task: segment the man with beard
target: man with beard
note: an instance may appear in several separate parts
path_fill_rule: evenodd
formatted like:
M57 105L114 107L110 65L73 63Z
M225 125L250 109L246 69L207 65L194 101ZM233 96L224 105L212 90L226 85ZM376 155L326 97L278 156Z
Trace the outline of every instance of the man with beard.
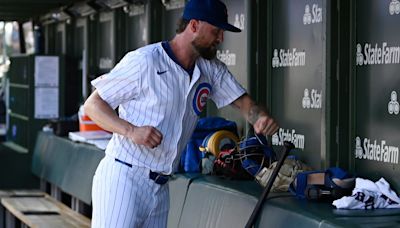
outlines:
M190 0L185 7L182 18L179 23L176 36L172 40L149 45L129 53L107 74L93 80L92 84L96 89L84 104L85 111L93 121L106 130L113 132L113 136L106 149L106 155L100 163L94 176L92 190L93 206L92 227L141 227L162 228L166 227L169 207L169 198L168 179L177 169L181 154L192 134L200 114L205 107L207 99L212 99L219 108L230 104L237 108L252 125L257 133L271 135L277 131L278 126L265 110L256 105L243 88L228 70L225 64L215 58L217 47L223 40L224 31L240 32L241 30L227 23L227 10L225 4L218 0ZM118 107L119 115L113 110Z

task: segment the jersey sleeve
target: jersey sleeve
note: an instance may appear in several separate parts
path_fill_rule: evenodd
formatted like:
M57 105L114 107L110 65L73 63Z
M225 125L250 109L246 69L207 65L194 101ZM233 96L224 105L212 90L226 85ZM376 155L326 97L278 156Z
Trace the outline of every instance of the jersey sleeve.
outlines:
M114 109L124 102L135 99L139 95L141 86L141 80L142 70L146 67L143 64L143 58L140 58L140 56L134 53L128 53L110 72L99 77L90 82L97 90L101 98L106 102Z
M212 89L211 98L215 103L218 108L221 108L225 106L230 104L241 96L247 92L242 86L235 78L232 74L228 69L227 66L218 60L213 61L212 83L213 81Z

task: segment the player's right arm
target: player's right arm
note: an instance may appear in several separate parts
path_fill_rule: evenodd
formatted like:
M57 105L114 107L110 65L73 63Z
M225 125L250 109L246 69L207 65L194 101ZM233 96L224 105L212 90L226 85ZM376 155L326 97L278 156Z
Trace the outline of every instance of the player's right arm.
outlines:
M96 89L89 97L86 101L84 105L84 109L86 114L98 125L102 128L106 130L114 133L119 134L131 139L135 143L139 145L143 145L148 147L153 148L157 146L161 143L162 138L162 134L155 128L151 126L143 126L139 127L134 125L123 119L121 119L108 103L103 100L98 93Z

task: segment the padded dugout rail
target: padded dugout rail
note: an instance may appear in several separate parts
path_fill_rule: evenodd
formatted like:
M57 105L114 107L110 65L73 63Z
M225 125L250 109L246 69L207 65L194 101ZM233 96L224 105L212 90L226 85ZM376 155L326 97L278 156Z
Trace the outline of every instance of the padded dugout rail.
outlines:
M197 173L189 173L187 174L180 174L176 175L168 182L169 186L170 204L170 209L168 217L168 221L167 228L177 228L181 218L183 208L187 195L188 190L190 185L193 180L201 176L201 174Z
M262 192L262 188L254 181L240 181L228 180L213 176L198 176L190 180L188 177L180 176L177 181L170 182L171 206L170 220L172 215L180 218L169 222L168 227L219 228L240 228L244 227ZM337 209L328 202L317 202L298 199L289 193L271 193L267 199L254 227L281 227L310 228L355 227L400 227L400 209L351 210L341 210ZM181 202L188 186L185 201ZM174 192L179 188L181 192ZM179 201L172 201L179 198ZM182 214L178 215L181 209Z
M91 192L92 180L96 169L100 161L104 156L104 152L91 145L80 143L76 143L64 138L58 137L54 135L41 132L39 132L33 156L32 167L32 172L39 177L57 186L62 190L67 193L90 205L91 203Z
M178 227L182 228L187 227L197 228L212 227L225 228L240 227L244 227L258 199L247 190L255 190L252 192L257 195L261 193L261 189L254 181L238 181L226 180L216 177L206 176L194 180L190 186L183 209L180 222ZM243 193L247 191L249 194Z

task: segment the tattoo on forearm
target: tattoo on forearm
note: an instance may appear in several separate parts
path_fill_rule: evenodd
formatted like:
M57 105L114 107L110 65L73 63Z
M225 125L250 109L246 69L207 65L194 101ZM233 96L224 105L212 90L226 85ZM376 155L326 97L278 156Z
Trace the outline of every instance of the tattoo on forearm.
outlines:
M258 119L261 113L262 114L267 114L267 112L265 108L257 105L253 105L250 109L248 116L248 121L252 124L254 124Z

